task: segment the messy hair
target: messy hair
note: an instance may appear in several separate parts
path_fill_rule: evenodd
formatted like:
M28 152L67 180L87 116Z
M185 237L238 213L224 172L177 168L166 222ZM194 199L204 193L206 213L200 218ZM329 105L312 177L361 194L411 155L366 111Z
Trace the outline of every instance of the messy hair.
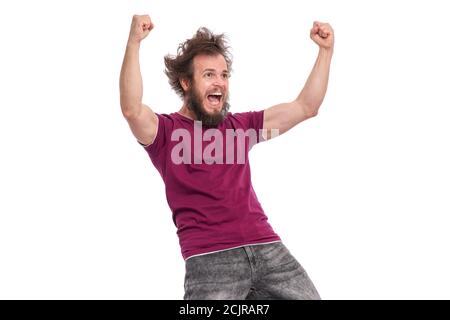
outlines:
M192 81L194 72L193 67L193 61L194 57L200 54L210 55L214 56L219 54L223 56L226 62L229 71L231 71L232 57L229 51L227 40L224 34L214 35L208 28L203 27L198 29L195 35L191 38L179 44L176 56L172 55L166 55L164 58L166 68L164 72L168 76L170 85L181 98L184 98L185 93L181 85L181 79L185 79Z

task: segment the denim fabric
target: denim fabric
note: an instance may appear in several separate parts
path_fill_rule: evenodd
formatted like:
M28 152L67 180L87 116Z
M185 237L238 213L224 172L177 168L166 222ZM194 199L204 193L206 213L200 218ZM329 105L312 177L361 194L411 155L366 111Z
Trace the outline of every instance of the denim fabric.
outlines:
M304 269L281 242L267 244L253 245L192 257L186 260L185 289L184 300L260 300L278 299L303 300L319 300L320 296Z

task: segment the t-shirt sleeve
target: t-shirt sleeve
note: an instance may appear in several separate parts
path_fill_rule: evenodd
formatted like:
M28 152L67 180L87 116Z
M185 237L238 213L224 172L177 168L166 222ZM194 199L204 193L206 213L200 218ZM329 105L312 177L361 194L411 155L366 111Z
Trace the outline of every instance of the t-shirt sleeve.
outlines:
M239 119L243 126L243 130L251 129L255 130L257 138L257 143L264 141L265 141L263 136L264 114L264 110L259 110L261 111L251 111L247 112L237 113L234 115Z
M264 110L260 110L262 111L256 111L250 112L250 127L254 129L259 133L263 128L264 120Z
M164 147L166 143L166 139L167 139L165 132L166 132L167 124L167 119L163 115L156 113L158 119L157 124L157 133L152 143L147 145L142 144L141 142L137 141L148 153L150 155L154 155L156 156Z

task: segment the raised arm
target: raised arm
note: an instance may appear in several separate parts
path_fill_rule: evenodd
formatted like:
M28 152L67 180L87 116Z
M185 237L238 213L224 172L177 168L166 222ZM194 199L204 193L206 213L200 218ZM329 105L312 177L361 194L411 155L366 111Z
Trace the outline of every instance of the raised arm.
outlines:
M120 101L122 113L128 122L131 130L134 135L139 142L144 145L148 145L152 143L156 135L157 131L158 119L155 113L146 105L142 103L143 89L142 77L140 72L139 55L140 43L149 33L153 28L153 23L148 15L134 15L132 21L129 37L123 62L120 77Z
M302 121L315 116L324 98L327 89L330 67L334 44L334 32L330 25L326 23L315 22L310 33L311 38L319 47L319 51L317 59L313 68L302 90L298 96L294 101L273 106L265 110L264 115L264 129L268 129L268 132L279 129L279 134L284 133Z

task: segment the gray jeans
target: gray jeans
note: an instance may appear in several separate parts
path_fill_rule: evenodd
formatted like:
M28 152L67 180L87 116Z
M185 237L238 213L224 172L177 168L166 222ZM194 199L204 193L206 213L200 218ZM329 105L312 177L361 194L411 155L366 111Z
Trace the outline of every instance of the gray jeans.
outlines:
M320 299L319 294L304 269L281 242L267 244L247 246L229 250L193 257L186 260L185 289L184 300L210 300L221 299L225 300L286 299Z

